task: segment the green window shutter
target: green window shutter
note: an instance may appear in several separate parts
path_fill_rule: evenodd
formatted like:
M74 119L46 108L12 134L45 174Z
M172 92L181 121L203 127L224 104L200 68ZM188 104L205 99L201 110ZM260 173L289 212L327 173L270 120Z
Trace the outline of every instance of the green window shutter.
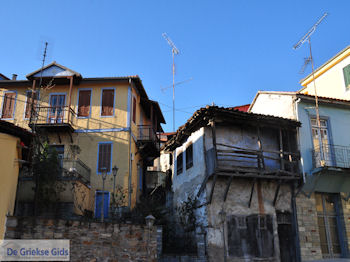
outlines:
M350 89L350 65L347 65L347 66L343 68L343 72L345 81L345 85L346 89Z

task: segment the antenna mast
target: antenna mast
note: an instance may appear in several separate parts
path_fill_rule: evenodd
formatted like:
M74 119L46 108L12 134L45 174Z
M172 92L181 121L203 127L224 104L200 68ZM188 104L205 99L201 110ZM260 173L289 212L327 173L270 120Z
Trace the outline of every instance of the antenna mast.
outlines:
M312 54L311 41L311 36L315 31L317 27L323 20L328 14L329 13L324 13L323 15L311 28L293 47L293 49L297 49L307 41L309 44L309 55L310 53L309 60L311 61L312 71L312 79L314 87L315 96L315 100L316 118L320 147L321 163L323 166L324 162L323 142L322 140L321 127L319 111L318 100L316 85L315 80L314 67L314 63Z
M173 62L172 65L173 83L173 132L175 132L175 65L174 61L175 55L179 54L179 51L175 45L172 41L167 35L168 34L164 33L162 35L163 37L168 43L172 49L172 58Z

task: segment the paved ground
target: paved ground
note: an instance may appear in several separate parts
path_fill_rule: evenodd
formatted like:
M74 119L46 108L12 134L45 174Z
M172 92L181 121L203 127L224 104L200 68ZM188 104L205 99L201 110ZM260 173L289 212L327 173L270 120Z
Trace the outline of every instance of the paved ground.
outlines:
M319 260L305 261L306 262L350 262L350 259L322 259L324 260Z

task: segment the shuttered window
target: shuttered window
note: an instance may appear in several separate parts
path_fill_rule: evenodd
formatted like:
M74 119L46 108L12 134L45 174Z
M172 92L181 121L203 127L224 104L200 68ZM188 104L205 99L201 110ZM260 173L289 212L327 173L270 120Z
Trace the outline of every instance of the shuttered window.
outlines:
M79 91L78 110L78 116L83 117L88 117L90 114L90 108L91 94L91 90L81 90ZM111 91L113 91L112 89Z
M345 83L346 90L349 90L350 88L350 65L347 65L347 66L343 68L343 71Z
M132 119L135 124L136 122L136 99L137 98L133 97L133 109L131 110L133 110L132 114L133 112Z
M31 111L33 102L34 102L34 106L36 106L38 98L38 93L33 94L32 91L27 91L26 94L26 103L25 114L25 118L30 118Z
M111 165L111 157L112 143L101 143L100 145L99 143L98 154L98 173L102 173L105 167L108 174L111 170L110 171Z
M101 116L113 116L114 100L114 90L112 89L105 89L103 90L102 91L102 99L101 112Z
M192 167L193 165L193 144L190 144L186 149L186 169L188 169Z
M2 118L13 118L14 110L15 106L16 94L15 92L8 92L4 94L4 97L2 111Z
M181 172L182 174L183 168L183 153L180 153L177 157L177 174L178 176Z

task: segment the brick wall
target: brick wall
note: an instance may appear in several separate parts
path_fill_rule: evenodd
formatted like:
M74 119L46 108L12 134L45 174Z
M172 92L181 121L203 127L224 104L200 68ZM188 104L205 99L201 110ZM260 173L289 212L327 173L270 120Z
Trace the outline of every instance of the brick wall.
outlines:
M297 213L299 231L299 235L301 254L302 261L312 260L317 259L322 259L322 254L320 244L319 234L317 220L316 204L315 200L314 195L309 198L304 195L301 192L296 199Z
M345 226L344 238L346 239L348 246L349 251L350 249L350 200L344 200L347 198L347 194L342 193L341 196L341 200L343 216L343 219Z
M70 243L71 261L113 261L117 262L136 261L140 262L147 261L157 261L158 253L161 252L161 247L157 249L157 237L159 242L162 232L162 228L154 226L149 229L143 225L120 224L87 222L63 220L58 220L27 217L7 217L7 227L5 239L69 239Z

